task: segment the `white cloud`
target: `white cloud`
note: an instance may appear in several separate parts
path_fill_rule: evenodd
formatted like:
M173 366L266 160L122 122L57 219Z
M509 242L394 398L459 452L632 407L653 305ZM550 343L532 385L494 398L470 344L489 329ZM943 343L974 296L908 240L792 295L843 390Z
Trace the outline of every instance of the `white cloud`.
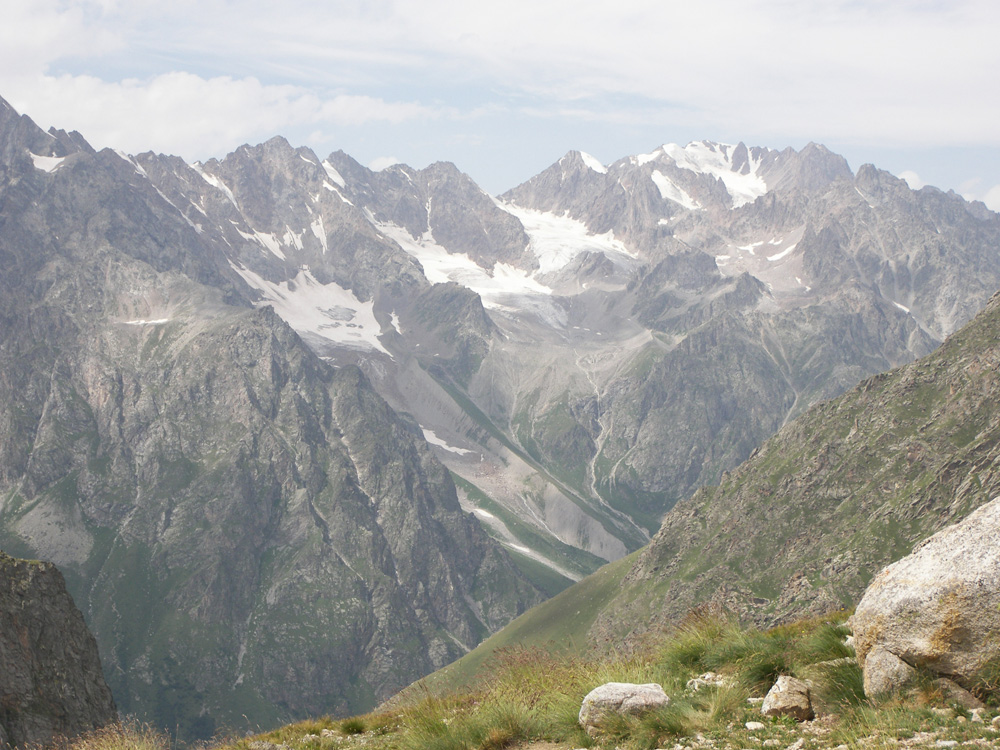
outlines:
M382 156L374 159L366 166L373 171L380 171L396 164L401 163L399 159L393 156Z
M898 177L906 182L911 189L918 190L926 185L926 184L919 176L916 172L907 170L900 173Z
M0 15L3 19L0 29L0 68L7 77L25 72L38 72L55 61L65 57L108 54L124 49L125 41L116 29L95 26L88 22L88 14L84 3L63 3L56 0L33 0L29 3L6 0L0 0Z
M670 114L744 132L765 130L815 138L860 138L925 143L942 140L997 143L1000 99L990 96L1000 64L1000 4L984 0L916 4L905 1L799 3L788 0L704 0L694 3L671 0L509 0L504 3L469 3L462 0L373 0L369 2L294 0L281 4L249 0L236 7L225 0L182 0L163 7L147 2L58 2L20 3L4 0L15 7L13 24L6 17L0 43L7 73L74 55L105 59L120 50L119 68L140 59L183 60L206 79L216 78L208 70L228 73L236 80L252 77L336 89L347 98L325 104L349 118L359 86L384 84L483 85L501 94L527 97L538 107L571 105L593 117L623 115L598 99L607 96L637 96ZM382 114L378 119L396 122L420 108L413 103Z
M997 184L987 191L983 197L982 200L991 210L1000 212L1000 184Z
M69 126L82 132L96 147L113 146L134 153L151 149L181 155L190 159L221 155L244 142L279 134L294 126L317 126L328 131L339 126L357 126L372 122L400 123L415 119L433 119L442 112L412 102L388 102L376 97L340 95L325 100L301 86L265 84L252 77L237 79L224 76L207 79L190 73L170 72L148 80L128 79L118 82L106 82L92 76L44 76L16 81L7 95L16 109L28 113L43 126Z
M221 154L239 144L303 126L306 133L336 140L345 127L469 119L483 112L482 123L501 110L571 125L578 122L660 129L669 140L678 129L711 137L756 139L771 146L808 140L889 146L1000 145L1000 97L991 95L1000 63L1000 4L992 0L881 0L804 3L793 0L559 0L486 3L457 0L289 0L280 4L262 0L177 0L169 4L140 0L0 0L0 94L41 122L81 130L90 139L132 150L150 148L195 157ZM403 147L390 144L369 144L374 154ZM568 132L566 148L579 147Z

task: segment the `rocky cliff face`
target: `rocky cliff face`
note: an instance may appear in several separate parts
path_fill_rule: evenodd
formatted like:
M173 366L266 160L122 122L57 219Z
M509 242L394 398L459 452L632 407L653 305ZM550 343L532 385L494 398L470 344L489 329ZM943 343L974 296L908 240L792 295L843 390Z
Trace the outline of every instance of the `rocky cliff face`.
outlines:
M362 710L465 651L534 602L540 595L461 507L450 477L416 431L393 412L355 366L324 363L269 306L254 310L245 268L220 250L228 238L185 217L178 204L205 223L205 213L152 184L144 167L111 151L93 152L60 135L46 135L5 107L0 113L4 161L0 166L0 534L6 549L59 563L96 633L120 708L190 738L207 736L220 726L263 725L299 716ZM400 274L379 282L405 288L411 269L400 251ZM374 231L345 222L343 231L372 239ZM233 209L226 199L204 211ZM380 258L358 259L361 272ZM269 190L282 194L277 177ZM266 200L253 210L266 214Z
M118 719L115 704L103 676L97 646L80 613L66 589L63 578L54 565L35 561L18 560L0 552L0 747L23 747L48 743L58 737L71 737L105 725Z
M450 164L417 170L401 165L374 173L339 151L325 159L276 139L199 166L146 153L135 163L247 286L246 299L272 306L322 357L359 365L393 406L430 436L438 456L462 479L462 500L500 541L572 579L643 544L672 504L737 465L764 439L811 405L853 386L864 377L925 355L981 307L1000 282L995 260L1000 241L1000 216L931 187L914 193L901 181L868 165L853 173L842 158L813 143L799 152L704 143L670 145L605 166L577 151L499 199L492 199Z
M766 442L740 467L724 476L720 486L704 488L666 514L662 528L640 556L616 598L604 610L590 633L597 642L615 642L669 625L693 606L712 602L763 624L855 605L874 575L885 565L909 553L915 543L967 515L1000 492L1000 298L994 296L984 311L931 355L908 366L869 379L840 398L813 407Z

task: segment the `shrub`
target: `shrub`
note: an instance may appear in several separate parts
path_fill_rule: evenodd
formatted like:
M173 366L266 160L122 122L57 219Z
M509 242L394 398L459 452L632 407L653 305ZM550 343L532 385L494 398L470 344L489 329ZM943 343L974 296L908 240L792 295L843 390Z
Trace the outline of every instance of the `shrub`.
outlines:
M363 719L359 717L352 717L342 721L340 727L342 733L346 735L355 735L364 733L366 729L366 725Z

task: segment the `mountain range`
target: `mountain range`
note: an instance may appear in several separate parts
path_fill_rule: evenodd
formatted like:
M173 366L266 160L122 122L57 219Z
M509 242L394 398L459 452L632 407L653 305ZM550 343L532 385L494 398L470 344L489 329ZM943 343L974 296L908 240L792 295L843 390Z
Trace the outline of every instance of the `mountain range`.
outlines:
M94 631L118 706L197 738L249 715L262 724L318 713L359 711L462 654L542 598L644 545L676 502L725 477L778 428L870 376L927 354L980 310L999 285L1000 214L931 187L911 191L904 182L867 164L853 174L844 159L817 145L781 151L702 142L661 148L607 165L576 151L503 196L490 196L450 163L370 171L340 151L323 158L278 138L201 164L161 155L94 151L80 134L41 130L0 99L0 541L7 552L56 561ZM781 594L745 584L778 612Z

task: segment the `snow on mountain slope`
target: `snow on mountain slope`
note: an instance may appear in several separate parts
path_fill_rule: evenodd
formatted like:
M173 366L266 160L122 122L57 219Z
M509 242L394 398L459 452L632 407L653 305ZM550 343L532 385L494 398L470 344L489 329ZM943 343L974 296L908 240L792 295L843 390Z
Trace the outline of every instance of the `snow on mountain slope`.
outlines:
M781 235L742 244L730 243L724 252L715 256L716 265L725 276L734 277L746 272L765 283L772 293L784 293L798 295L808 293L812 287L804 281L810 275L802 268L802 258L795 252L804 233L804 226Z
M607 174L607 168L597 159L588 153L580 152L580 155L585 164L591 169L601 174Z
M671 181L668 177L658 170L654 170L651 176L654 183L659 190L661 197L679 204L685 208L691 210L696 210L701 208L701 204L696 201L682 188Z
M322 284L316 279L308 268L303 268L294 280L278 283L271 282L251 271L233 264L234 270L252 287L262 292L264 296L263 303L272 305L277 314L301 334L312 334L346 348L378 351L392 357L377 338L383 333L381 326L375 318L372 301L362 302L351 292L334 283Z
M432 283L456 282L479 294L486 308L503 306L501 301L513 295L551 295L552 290L537 281L525 271L498 261L491 270L481 267L466 254L450 252L435 241L432 232L428 231L418 238L414 238L405 228L389 223L376 221L372 216L372 222L378 230L396 242L400 247L419 261L428 280Z
M48 173L54 172L63 162L66 157L57 157L37 155L29 152L35 168Z
M613 232L598 234L591 233L584 223L567 216L559 216L553 213L523 208L498 201L497 205L520 220L530 238L530 248L539 262L539 275L562 269L578 255L584 252L602 253L613 259L620 256L635 257L635 253L615 238Z
M741 144L736 146L703 141L690 143L683 147L673 143L663 145L653 152L632 157L635 164L640 165L651 162L669 160L678 168L699 174L706 174L721 180L732 199L732 207L737 208L753 201L767 192L768 187L758 172L761 162L760 153L751 153ZM661 186L662 197L679 202L687 208L695 207L664 193ZM654 180L659 188L661 182L654 176Z

